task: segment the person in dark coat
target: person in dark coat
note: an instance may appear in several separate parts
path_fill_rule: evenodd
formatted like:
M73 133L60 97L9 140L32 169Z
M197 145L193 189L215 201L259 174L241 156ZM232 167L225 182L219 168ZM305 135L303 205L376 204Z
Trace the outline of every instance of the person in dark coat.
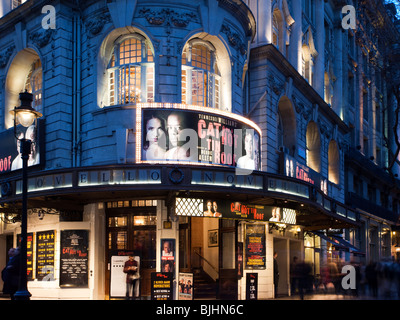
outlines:
M278 295L278 291L279 275L279 269L277 261L277 259L276 259L278 255L277 252L274 252L273 258L274 262L274 268L273 272L274 276L274 294L276 299Z
M14 294L17 292L19 284L20 266L20 252L19 248L13 248L9 250L9 254L10 258L6 266L2 272L2 279L4 283L3 290L3 294L9 294L12 300L14 300Z

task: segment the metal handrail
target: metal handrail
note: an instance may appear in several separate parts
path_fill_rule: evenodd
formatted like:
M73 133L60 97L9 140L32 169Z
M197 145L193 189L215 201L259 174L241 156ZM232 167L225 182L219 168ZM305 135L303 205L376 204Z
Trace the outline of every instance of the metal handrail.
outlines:
M195 253L203 260L208 263L211 268L219 275L219 270L214 266L205 258L198 252L195 249L194 252Z

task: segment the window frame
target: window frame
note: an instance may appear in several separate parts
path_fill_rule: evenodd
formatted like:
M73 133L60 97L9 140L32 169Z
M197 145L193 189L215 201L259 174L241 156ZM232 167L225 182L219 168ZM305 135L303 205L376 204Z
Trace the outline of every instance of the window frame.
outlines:
M181 98L182 103L214 108L221 109L221 80L222 78L218 68L217 59L217 51L211 43L198 39L194 39L186 44L183 49L182 54L181 81L182 88L181 89ZM193 48L201 46L207 49L207 55L210 54L210 63L204 68L201 66L196 66L193 60ZM203 82L201 98L203 98L201 104L198 103L199 99L195 101L193 92L194 90L193 85L194 73L202 74L202 84ZM196 97L200 97L199 93Z
M155 70L154 53L151 45L147 39L139 34L130 34L119 38L115 41L111 56L108 63L106 71L107 75L108 97L107 106L129 105L141 102L154 102L155 88ZM140 50L141 50L140 61L124 63L121 60L127 57L121 58L121 46L127 41L132 39L134 39L141 45ZM128 87L137 87L137 83L139 83L140 93L133 98L126 101L126 91L121 89L121 79L124 79L126 88L126 81L129 80ZM134 82L131 82L132 78L126 73L131 73L131 71L141 75L133 78Z

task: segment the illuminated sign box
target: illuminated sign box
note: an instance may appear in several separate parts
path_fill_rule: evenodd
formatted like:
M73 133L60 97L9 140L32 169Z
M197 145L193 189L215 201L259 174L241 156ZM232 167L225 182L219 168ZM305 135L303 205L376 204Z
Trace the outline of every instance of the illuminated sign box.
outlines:
M181 104L155 103L138 103L137 107L136 120L136 162L141 163L171 163L220 166L234 167L246 171L261 170L261 130L255 123L244 117L217 109Z
M328 195L328 179L324 178L321 174L317 172L305 165L301 163L294 158L287 154L281 153L280 158L280 170L283 175L301 180L309 183L314 185L322 191L326 195Z
M236 219L241 220L264 221L287 224L296 224L296 210L285 208L244 203L235 201L230 201L218 199L206 199L184 198L176 198L175 208L177 216L189 216L204 217Z

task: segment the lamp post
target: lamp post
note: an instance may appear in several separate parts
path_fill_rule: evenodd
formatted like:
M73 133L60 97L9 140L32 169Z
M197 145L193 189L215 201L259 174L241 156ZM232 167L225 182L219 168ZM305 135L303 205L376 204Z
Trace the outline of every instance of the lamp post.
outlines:
M31 295L28 290L27 285L27 192L28 194L27 185L27 176L28 160L31 153L32 141L30 137L26 137L26 133L22 134L17 134L17 125L20 124L24 127L27 128L33 125L35 126L35 130L37 130L37 119L43 115L32 108L33 95L26 91L19 95L21 103L20 107L15 107L10 113L14 115L14 133L15 137L19 143L20 152L22 161L22 204L21 227L20 265L20 272L18 289L14 296L15 300L29 300Z

